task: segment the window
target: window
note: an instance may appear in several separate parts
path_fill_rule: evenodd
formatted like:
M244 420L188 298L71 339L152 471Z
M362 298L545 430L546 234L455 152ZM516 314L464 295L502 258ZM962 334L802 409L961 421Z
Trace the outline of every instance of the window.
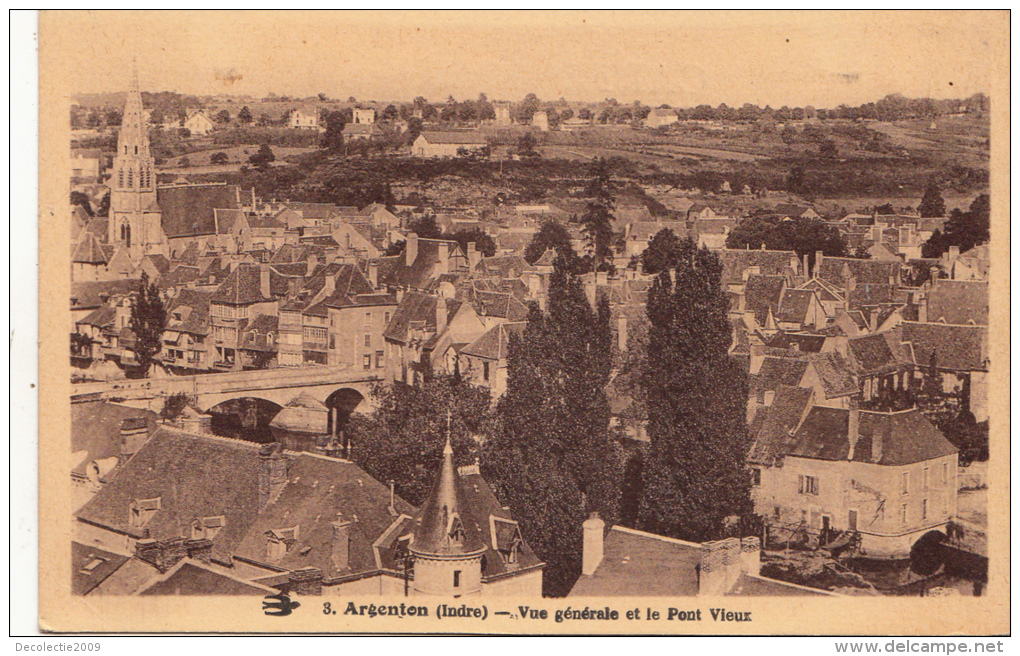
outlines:
M364 347L367 348L371 348L371 334L367 332L364 336Z
M386 311L384 315L384 323L388 325L390 321L390 312Z
M948 484L949 472L949 462L943 463L942 467L941 476L941 483L944 485Z
M366 312L364 315L363 327L367 329L371 327L371 312Z
M900 508L900 523L905 525L907 523L908 513L908 504L902 504Z
M803 494L819 495L818 479L815 476L801 475L799 477L799 492Z
M363 369L367 371L371 369L372 365L372 357L369 353L363 356Z
M752 485L756 487L761 485L761 470L758 468L751 469Z
M129 169L127 173L127 187L132 189L133 185L133 170Z
M453 574L453 588L459 588L461 584L461 570L455 570Z
M486 382L488 382L490 378L490 362L483 362L483 377Z
M376 351L375 355L376 357L376 368L380 369L384 367L384 351Z
M921 512L921 519L926 520L928 516L928 499L922 499Z
M900 478L900 488L901 494L908 494L909 490L909 472L902 472Z
M922 489L926 491L929 487L929 470L928 466L923 468L922 483Z

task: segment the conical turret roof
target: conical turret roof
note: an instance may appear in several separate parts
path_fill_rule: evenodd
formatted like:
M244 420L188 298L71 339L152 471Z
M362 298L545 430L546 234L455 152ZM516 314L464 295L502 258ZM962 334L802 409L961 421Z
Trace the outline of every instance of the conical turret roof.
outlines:
M487 547L473 526L466 525L461 515L468 510L468 496L463 489L463 482L454 464L448 426L443 462L437 479L430 494L421 508L415 523L414 538L410 546L412 551L419 554L445 556L472 555L484 551Z

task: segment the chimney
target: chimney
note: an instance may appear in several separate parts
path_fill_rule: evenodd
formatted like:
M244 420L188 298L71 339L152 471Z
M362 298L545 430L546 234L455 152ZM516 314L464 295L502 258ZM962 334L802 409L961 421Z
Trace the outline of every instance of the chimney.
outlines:
M335 291L336 281L334 275L326 275L324 278L324 287L325 297L332 296Z
M756 576L760 574L761 564L761 543L760 538L752 536L753 537L745 537L740 540L740 566L743 573Z
M592 576L604 557L604 533L605 523L599 517L598 512L593 512L583 524L583 539L582 574Z
M288 575L288 580L291 592L298 595L307 596L318 596L322 594L322 585L324 576L322 570L314 567L306 567L291 571Z
M334 521L332 525L331 558L333 566L340 572L349 568L350 540L350 530L353 522L347 521Z
M872 334L876 333L878 329L878 317L879 311L878 307L875 307L870 310L869 323L869 328Z
M436 298L436 309L435 313L436 333L438 335L442 334L445 330L447 326L447 305L446 300L440 296Z
M189 558L208 564L211 560L213 542L208 539L192 539L185 542L185 549Z
M265 299L272 298L270 279L270 266L264 263L259 265L260 283L260 292L264 300Z
M411 266L418 254L418 235L413 232L409 234L408 233L405 244L405 266Z
M811 277L811 272L809 264L809 255L805 254L803 257L803 274L805 278L810 279Z
M306 261L306 276L311 276L319 264L317 255L313 252L308 254Z
M724 561L724 541L710 541L702 544L702 549L699 578L698 582L699 586L698 591L699 596L722 596L726 591L726 575Z
M289 463L283 452L283 446L278 441L261 446L258 453L259 468L258 477L258 488L259 510L263 509L277 498L285 485L287 481Z
M848 415L848 434L849 448L847 458L851 462L854 458L856 448L860 435L860 422L859 409L855 400L851 400L851 404Z
M618 347L620 351L627 351L628 339L628 324L626 315L621 312L618 319Z
M395 481L391 479L389 482L389 493L390 499L388 509L392 516L396 516L398 513L395 506Z
M140 559L156 567L160 573L165 573L188 555L185 537L177 537L162 540L148 539L138 540L135 546L135 556Z
M373 289L378 289L378 284L379 260L370 260L368 263L368 279Z
M948 252L950 264L954 263L958 259L960 254L960 250L958 245L954 245L949 247L949 252Z
M474 272L475 268L479 263L481 259L481 254L477 249L476 242L467 242L467 255L469 270L469 272Z
M451 243L445 240L438 243L438 253L437 272L440 274L450 273L449 263L451 247Z
M823 252L819 250L815 254L815 262L814 273L813 277L819 277L823 260L824 258Z
M725 593L732 589L737 582L741 574L742 569L741 552L741 540L735 537L731 537L720 541L723 543L723 563L725 574L725 589L721 592Z
M142 417L133 417L122 420L120 430L120 455L122 460L126 460L136 453L148 439L148 427L146 419Z
M600 271L596 273L596 285L604 285L608 284L608 271Z

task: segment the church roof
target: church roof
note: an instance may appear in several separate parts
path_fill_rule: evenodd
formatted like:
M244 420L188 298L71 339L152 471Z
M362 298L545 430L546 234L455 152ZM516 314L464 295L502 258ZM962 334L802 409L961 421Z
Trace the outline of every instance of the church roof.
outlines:
M431 492L420 510L415 522L414 537L411 548L414 553L434 555L464 555L478 553L486 549L486 541L478 526L467 524L461 516L469 507L466 490L453 461L453 450L447 437L442 466Z
M238 187L234 185L212 184L196 184L185 186L159 187L157 191L158 204L161 211L162 226L168 238L216 234L215 209L239 209Z

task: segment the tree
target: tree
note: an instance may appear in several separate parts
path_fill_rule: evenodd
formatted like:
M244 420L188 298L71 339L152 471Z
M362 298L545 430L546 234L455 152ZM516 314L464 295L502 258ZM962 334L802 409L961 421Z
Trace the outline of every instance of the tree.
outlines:
M548 314L532 304L523 336L511 335L507 389L497 404L497 427L486 442L481 461L483 474L503 503L508 505L519 522L524 538L546 564L543 593L558 596L567 593L580 572L582 532L581 525L590 512L597 511L609 523L614 523L618 513L621 452L611 437L609 403L605 391L612 363L609 303L603 296L594 311L583 290L580 280L559 257L550 280Z
M83 192L74 190L70 194L70 201L71 205L76 205L82 207L84 210L90 217L94 215L88 196Z
M186 392L177 392L165 398L163 407L159 414L161 418L168 421L175 421L189 404L190 398Z
M420 505L428 495L440 465L448 427L457 465L463 466L475 463L477 452L476 436L485 432L490 400L489 390L468 384L451 375L433 374L417 385L379 385L372 391L377 408L373 416L352 418L347 427L351 448L351 459L374 478L385 483L393 481L398 495L414 505Z
M253 117L251 112L248 106L243 106L239 112L237 117L240 122L245 125L249 124L253 121Z
M945 216L946 210L945 202L941 195L937 180L934 176L930 176L918 209L920 216L924 218Z
M529 131L520 137L517 142L517 150L522 155L531 155L535 154L535 148L537 144L537 139L533 133Z
M645 273L653 275L677 266L682 252L680 239L671 229L665 228L655 234L649 244L640 256L641 262Z
M533 265L548 249L554 249L558 255L564 257L569 263L576 259L576 254L573 249L569 232L556 220L550 219L542 224L524 251L524 259Z
M434 215L429 214L420 218L411 220L408 225L409 231L415 233L419 238L430 239L439 239L442 235L442 231L438 225Z
M738 363L727 355L732 337L727 315L729 304L721 283L722 265L717 255L685 238L682 243L679 264L673 271L659 273L650 290L647 308L649 330L646 365L642 378L647 405L650 445L642 474L643 487L639 511L639 528L656 534L699 542L721 537L725 517L751 513L750 480L745 464L749 444L746 421L747 377Z
M390 121L396 120L399 116L399 111L397 107L393 104L389 104L382 112L381 117L383 120Z
M166 310L159 289L154 283L150 283L147 273L143 269L137 295L131 310L129 326L135 337L134 353L143 377L147 375L156 355L161 351L163 334L167 321Z
M492 257L496 254L497 246L492 237L488 234L482 233L475 240L476 250L485 257Z
M271 147L267 144L263 143L256 154L250 156L248 162L260 170L264 170L268 168L270 163L276 160L275 155Z
M343 112L339 111L327 111L324 115L325 130L320 141L320 147L334 154L343 151L345 142L343 133L346 122Z
M112 127L121 125L122 119L122 115L120 111L113 109L111 109L106 112L105 117L106 125Z
M223 109L218 112L215 116L215 120L220 123L224 124L229 123L231 119L229 111L227 109Z
M821 251L824 255L836 257L847 257L847 242L837 228L818 219L803 217L780 221L775 215L762 215L746 219L730 232L726 241L727 248L738 249L759 249L763 247L770 250L794 250L802 259L806 254L813 264L816 251Z
M839 153L837 146L834 140L830 139L826 139L819 145L819 155L824 158L830 159L834 159L838 157Z
M229 159L226 153L222 152L215 152L210 157L210 163L218 165L227 164Z
M875 213L879 215L893 215L897 213L894 207L891 203L885 203L885 204L875 207Z
M611 256L611 244L613 237L612 225L614 204L614 199L608 166L604 158L596 158L592 162L590 171L591 175L586 188L586 193L590 199L581 219L596 270L604 267Z
M922 245L922 257L929 258L935 258L939 257L953 246L958 246L961 253L965 252L976 246L986 243L990 238L990 197L986 194L980 194L971 204L966 213L957 208L952 211L943 231L936 230L926 243Z
M805 182L805 173L803 167L799 165L794 165L791 169L786 179L786 187L788 191L795 192L801 191L803 189Z
M96 215L102 217L106 217L109 215L111 196L108 191L100 200L99 206L96 211Z

